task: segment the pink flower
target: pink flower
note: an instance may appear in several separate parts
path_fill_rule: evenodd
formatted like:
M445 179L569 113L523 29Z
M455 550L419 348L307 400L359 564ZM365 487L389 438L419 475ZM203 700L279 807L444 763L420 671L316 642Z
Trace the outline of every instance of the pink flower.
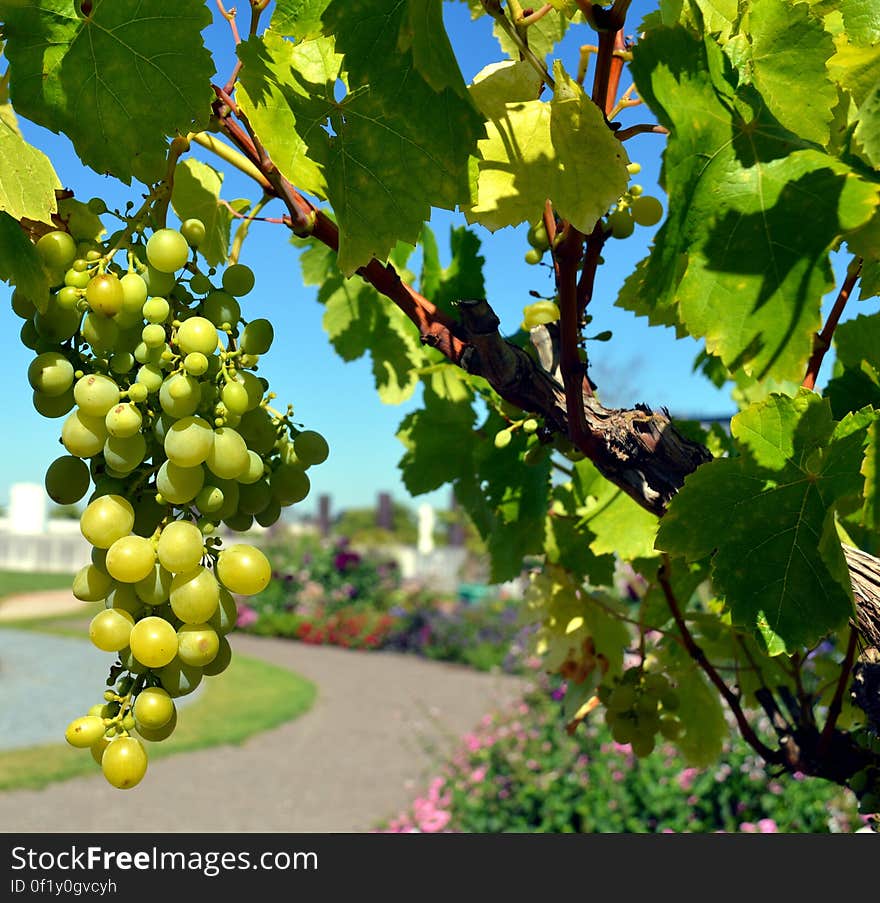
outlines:
M436 810L432 813L419 821L421 830L427 833L436 833L442 831L450 821L451 815L448 811Z
M482 766L471 772L469 779L471 783L480 783L485 779L487 771L487 766Z
M239 605L236 626L240 628L244 628L254 624L258 619L257 611L246 605Z
M624 778L624 773L619 770L614 770L612 773L612 779L616 782L621 782Z
M739 830L744 833L758 833L758 828L754 823L748 822L744 822L739 825Z
M757 825L759 833L778 833L778 827L775 821L769 818L759 819Z
M678 778L678 782L681 789L688 792L692 787L699 773L699 769L691 767L692 768L685 768L680 774Z

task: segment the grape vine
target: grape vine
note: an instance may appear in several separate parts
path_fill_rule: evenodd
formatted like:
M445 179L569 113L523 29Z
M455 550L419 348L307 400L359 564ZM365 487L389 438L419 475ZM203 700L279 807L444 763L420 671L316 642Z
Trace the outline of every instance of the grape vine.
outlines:
M140 0L136 14L164 13L123 47L104 38L135 15L135 1L0 3L6 71L0 95L1 158L18 161L0 188L0 277L10 283L24 343L38 354L29 372L37 411L64 420L65 455L50 465L46 479L55 500L78 500L97 482L83 523L95 522L96 560L76 581L85 597L114 599L94 629L132 665L139 643L165 650L171 636L136 601L174 616L181 680L214 646L202 625L225 610L223 592L253 592L260 582L224 574L240 553L217 549L205 525L263 523L308 489L304 470L327 455L321 438L268 407L254 365L272 344L272 324L240 317L255 274L238 262L251 220L259 216L290 230L306 284L316 285L329 339L345 360L370 355L380 399L394 405L421 391L421 405L400 424L402 477L413 495L449 485L487 543L492 580L508 580L531 568L523 614L535 621L535 652L568 683L561 718L570 729L603 711L613 734L646 757L660 734L697 766L717 759L730 721L771 768L849 786L867 815L880 810L880 597L877 487L880 315L870 307L880 291L880 150L877 139L880 26L857 0L554 1L530 9L513 0L467 0L471 17L491 26L498 49L467 82L445 29L442 1L252 0L245 30L234 12L216 3L237 56L228 74L218 76L202 39L210 4ZM608 408L589 368L613 336L603 319L610 304L703 344L694 375L729 388L738 410L727 430L677 420L661 407ZM75 206L45 156L16 129L16 115L69 136L84 165L148 189L142 216L125 211L122 229L102 243L76 233L85 216L108 216L103 200ZM550 277L510 303L486 297L476 223L490 232L522 227L525 272ZM158 663L148 679L129 670L94 717L117 739L155 726L168 711ZM123 112L102 83L92 103L69 110L64 86L109 68L130 80L133 104ZM648 254L618 286L609 286L604 266L638 230L653 230ZM257 197L244 208L220 198L221 172L192 153L250 178ZM447 267L428 222L433 207L457 212ZM136 748L126 741L107 765L113 775L141 766ZM648 191L641 167L651 153L661 162L657 192ZM72 724L75 741L92 747L98 724ZM53 58L48 66L37 39L51 32ZM824 386L818 376L831 348L836 357ZM179 231L165 226L169 203L182 222ZM850 261L837 286L833 263ZM221 597L209 616L203 593ZM418 246L422 272L407 270ZM823 324L822 299L837 296Z

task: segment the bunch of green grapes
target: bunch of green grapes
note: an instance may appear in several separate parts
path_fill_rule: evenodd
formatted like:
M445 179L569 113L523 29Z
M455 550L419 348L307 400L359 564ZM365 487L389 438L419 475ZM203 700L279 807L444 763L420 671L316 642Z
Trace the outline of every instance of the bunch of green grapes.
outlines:
M526 263L533 265L540 263L550 247L549 237L543 219L529 226L527 233L527 240L530 246L529 250L525 253L524 258Z
M671 741L678 739L683 731L683 725L675 713L679 706L678 695L667 677L660 672L648 672L639 666L626 670L609 684L603 684L597 691L598 698L605 705L605 719L614 740L621 744L630 744L635 755L640 758L646 758L654 750L657 734Z
M76 242L67 231L55 230L41 237L36 247L54 284L47 304L38 309L16 289L11 306L23 320L21 339L36 354L27 371L35 408L45 417L62 419L60 439L66 453L53 460L45 474L46 492L58 504L73 504L87 497L79 528L93 548L91 562L76 573L71 590L77 599L106 605L90 622L89 636L98 649L118 655L102 702L67 727L66 737L71 746L89 748L110 784L120 788L134 787L143 778L148 762L143 742L169 737L177 721L174 699L192 692L204 677L220 674L230 662L228 635L237 621L236 597L260 593L271 579L271 565L260 549L242 542L224 548L218 530L245 531L274 524L285 508L304 500L310 491L309 468L326 460L330 451L322 435L293 423L291 406L284 414L272 408L268 382L254 372L274 340L271 323L264 318L244 319L239 301L254 288L252 269L238 262L218 272L200 266L197 249L206 232L202 221L187 220L178 228L150 228L134 218L124 218L126 226L105 242ZM93 198L89 205L92 214L106 213L104 202Z
M659 223L663 215L663 206L659 199L653 196L643 194L643 187L635 183L630 185L627 191L607 215L606 222L610 235L620 240L632 236L636 225L650 227ZM632 176L641 171L640 163L630 163L627 168Z

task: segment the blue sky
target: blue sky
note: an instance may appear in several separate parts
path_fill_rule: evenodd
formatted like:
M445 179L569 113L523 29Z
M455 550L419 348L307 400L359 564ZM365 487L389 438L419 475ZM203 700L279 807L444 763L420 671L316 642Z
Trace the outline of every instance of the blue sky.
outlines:
M275 327L275 343L259 364L277 397L276 405L294 404L295 419L325 434L331 448L329 460L311 471L313 493L296 508L305 515L314 511L319 493L329 493L334 508L373 506L380 491L390 492L396 500L417 504L424 501L443 507L449 503L448 488L411 500L401 482L397 465L403 450L395 435L400 420L418 405L418 396L398 407L382 405L375 391L368 357L347 364L336 356L321 326L322 308L315 300L316 290L301 286L297 257L284 226L254 222L240 259L256 272L256 289L242 301L245 317L270 317ZM691 368L701 344L689 339L677 340L672 330L649 328L646 322L611 306L622 280L646 253L654 229L638 229L631 239L609 243L597 282L591 333L612 329L614 338L593 353L592 373L607 404L667 406L675 415L728 415L734 410L727 390L718 390ZM7 365L5 402L0 411L0 428L6 437L0 449L0 504L7 504L12 483L41 482L47 465L64 450L58 441L62 420L45 420L33 410L26 371L33 354L17 340L21 321L9 310L9 287L0 285L6 327L2 332L2 352ZM551 290L549 270L524 264L525 227L491 233L476 226L486 261L486 294L502 321L502 331L515 331L530 289ZM136 182L129 188L82 166L67 140L22 120L24 135L50 156L63 183L84 200L99 194L111 205L123 206L129 198L138 203L142 187ZM467 81L487 64L503 59L487 17L471 22L466 3L445 3L447 27ZM630 158L643 164L638 179L647 192L665 198L656 183L662 137L642 134L626 142ZM220 82L225 81L234 60L229 29L210 2L216 21L203 33L216 61ZM226 174L222 196L228 199L259 196L247 179L233 170ZM562 42L560 56L569 72L576 72L579 43L590 36L582 30ZM431 221L443 249L450 226L465 224L461 215L438 210ZM650 0L634 0L630 19L634 26L656 4ZM624 117L626 124L651 118L642 107ZM281 204L274 201L263 214L281 216ZM215 161L199 147L194 155L211 163ZM826 360L822 374L826 379L831 362Z

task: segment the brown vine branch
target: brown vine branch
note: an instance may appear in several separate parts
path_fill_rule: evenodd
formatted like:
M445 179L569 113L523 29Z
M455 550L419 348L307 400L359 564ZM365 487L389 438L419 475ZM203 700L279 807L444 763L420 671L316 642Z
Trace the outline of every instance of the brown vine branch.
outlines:
M858 632L855 626L851 626L848 644L834 696L828 710L826 722L820 737L817 749L817 754L820 759L825 757L830 749L836 724L842 709L843 699L855 659L858 637Z
M619 130L617 134L618 139L623 142L639 134L650 133L661 134L665 135L670 133L664 126L656 124L638 124Z
M824 358L831 345L834 332L860 274L863 261L861 257L855 257L848 268L846 276L842 284L832 309L820 333L815 336L813 352L808 363L806 374L802 383L803 387L811 390L815 388L816 380Z
M731 691L707 658L701 647L697 645L686 624L670 581L671 562L668 554L663 553L663 562L658 572L658 579L671 612L681 634L689 655L703 670L709 679L716 687L729 706L736 720L743 737L767 763L783 764L784 760L780 752L771 749L765 745L755 733L743 711L738 697Z

